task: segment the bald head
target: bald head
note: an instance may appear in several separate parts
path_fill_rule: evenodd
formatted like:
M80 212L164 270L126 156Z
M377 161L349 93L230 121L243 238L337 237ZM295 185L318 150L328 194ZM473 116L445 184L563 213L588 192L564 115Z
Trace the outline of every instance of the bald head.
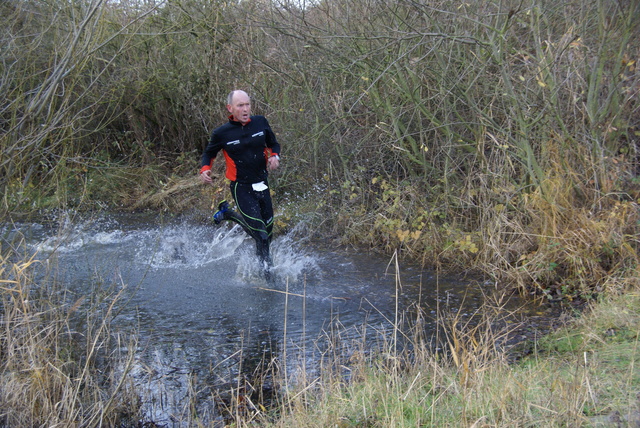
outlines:
M245 91L241 90L234 90L230 92L227 97L227 105L229 105L233 104L233 102L234 96L238 95L239 96L243 96L249 98L248 94Z
M227 98L227 107L228 111L232 114L234 120L242 123L243 125L249 122L251 113L251 105L250 98L246 92L241 90L235 90L230 92Z

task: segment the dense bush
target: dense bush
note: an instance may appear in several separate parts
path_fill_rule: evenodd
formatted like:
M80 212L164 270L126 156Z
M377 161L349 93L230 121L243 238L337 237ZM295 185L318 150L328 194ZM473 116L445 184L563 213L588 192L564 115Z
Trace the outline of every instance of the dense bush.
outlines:
M321 232L335 232L347 242L400 250L433 266L477 268L495 277L506 277L526 288L532 286L550 296L605 290L610 279L637 270L638 142L640 138L637 2L604 1L589 5L581 1L549 2L538 0L495 2L347 1L292 2L284 0L249 2L174 0L163 2L111 2L100 0L42 3L11 0L2 3L0 105L0 179L5 213L53 205L80 205L98 200L141 208L155 194L175 195L166 186L195 174L199 155L211 129L225 119L224 100L229 90L242 87L253 95L255 112L267 114L284 146L283 167L277 178L276 199L314 196L314 207L294 204L301 211L337 213ZM281 212L281 227L295 215ZM611 237L594 232L604 227Z

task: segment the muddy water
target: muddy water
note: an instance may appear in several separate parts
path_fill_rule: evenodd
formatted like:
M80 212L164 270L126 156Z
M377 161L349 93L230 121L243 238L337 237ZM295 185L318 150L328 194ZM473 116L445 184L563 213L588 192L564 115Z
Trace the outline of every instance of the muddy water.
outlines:
M19 226L28 236L30 251L56 262L58 280L68 288L70 301L104 290L122 290L123 299L114 326L136 333L139 338L134 373L148 419L162 425L180 426L192 408L197 408L202 420L219 418L214 405L241 377L250 378L262 362L278 359L280 369L289 368L292 378L302 365L312 377L322 359L338 342L349 344L390 339L395 318L399 313L414 314L419 310L426 315L425 330L435 332L435 315L443 310L456 313L463 319L473 313L492 289L492 285L440 277L410 265L396 262L394 258L328 247L324 244L308 241L300 230L274 239L272 251L276 281L267 285L254 258L255 246L237 226L204 224L182 219L165 219L147 216L103 216L87 219L61 217L54 222ZM547 316L552 308L533 305L513 297L503 308L529 320Z

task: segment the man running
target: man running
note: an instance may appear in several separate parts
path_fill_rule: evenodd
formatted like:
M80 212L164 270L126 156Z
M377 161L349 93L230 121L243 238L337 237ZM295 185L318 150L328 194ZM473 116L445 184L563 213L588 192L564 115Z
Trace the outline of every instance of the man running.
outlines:
M226 178L230 180L231 193L239 213L230 209L225 200L219 204L219 211L213 216L217 224L222 220L231 220L239 223L248 234L255 240L257 254L267 273L272 263L269 250L273 225L273 210L268 181L268 172L276 169L279 165L280 146L266 118L259 115L251 116L251 100L247 93L241 90L234 90L228 95L226 107L230 114L228 122L215 129L210 136L209 142L202 155L200 178L203 183L212 184L211 167L218 152L222 150L226 163Z

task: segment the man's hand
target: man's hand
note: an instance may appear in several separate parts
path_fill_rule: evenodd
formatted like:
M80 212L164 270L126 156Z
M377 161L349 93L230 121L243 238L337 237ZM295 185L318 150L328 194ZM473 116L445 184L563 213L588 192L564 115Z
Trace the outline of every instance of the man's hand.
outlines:
M213 184L213 182L211 176L211 170L204 170L200 175L200 179L202 183L207 184Z
M270 171L272 171L278 168L279 164L279 160L277 156L270 156L267 163L267 169Z

